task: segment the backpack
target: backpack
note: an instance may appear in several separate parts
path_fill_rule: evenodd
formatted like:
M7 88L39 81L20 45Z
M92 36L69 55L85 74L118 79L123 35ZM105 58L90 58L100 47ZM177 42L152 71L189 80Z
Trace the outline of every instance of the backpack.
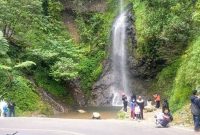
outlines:
M200 109L196 104L192 103L191 104L190 106L191 112L193 115L200 115Z

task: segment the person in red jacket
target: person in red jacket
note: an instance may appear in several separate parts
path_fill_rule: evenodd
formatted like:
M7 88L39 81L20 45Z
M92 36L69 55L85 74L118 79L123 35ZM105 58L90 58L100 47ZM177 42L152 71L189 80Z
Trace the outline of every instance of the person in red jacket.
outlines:
M156 108L160 108L160 95L156 94L154 95L153 95L155 103L156 103Z

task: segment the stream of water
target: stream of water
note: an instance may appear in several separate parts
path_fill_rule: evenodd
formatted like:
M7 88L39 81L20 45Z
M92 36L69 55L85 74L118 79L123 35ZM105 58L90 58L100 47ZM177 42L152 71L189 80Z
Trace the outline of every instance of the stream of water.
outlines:
M101 119L116 119L117 117L117 113L120 109L121 111L121 107L116 107L112 106L110 107L89 107L81 108L81 109L87 112L83 113L79 113L76 109L70 111L66 113L59 113L52 116L52 117L57 118L75 119L91 119L92 117L92 113L95 112L99 112L101 116Z
M113 98L112 105L115 106L121 106L122 104L121 97L122 93L123 93L130 96L130 91L128 86L129 82L128 75L127 58L126 37L126 28L127 12L125 11L123 11L123 7L124 1L122 0L120 0L120 13L113 25L112 32L112 53L111 57L112 61L112 82L114 82L111 87L111 90L110 90L113 94Z

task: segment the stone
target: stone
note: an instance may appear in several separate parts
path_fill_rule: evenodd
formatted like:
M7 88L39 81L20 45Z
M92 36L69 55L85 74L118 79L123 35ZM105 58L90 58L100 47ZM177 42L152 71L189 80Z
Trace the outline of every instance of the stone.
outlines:
M86 113L86 111L79 109L81 110L76 110L80 113Z
M92 119L101 119L101 116L99 112L93 112L92 117Z
M144 109L146 112L154 112L152 111L156 110L154 106L150 105L149 106L145 106Z

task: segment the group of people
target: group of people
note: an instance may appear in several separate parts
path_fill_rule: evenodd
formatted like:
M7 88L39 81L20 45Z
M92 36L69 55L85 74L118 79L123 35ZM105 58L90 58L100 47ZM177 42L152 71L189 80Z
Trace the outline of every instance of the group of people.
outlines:
M137 99L135 95L131 96L130 104L131 114L131 118L136 119L140 119L140 120L144 119L143 112L145 104L145 103L141 96L137 96L139 97ZM172 115L170 111L168 102L165 98L162 103L162 112L159 113L155 116L156 120L156 125L159 127L167 127L167 126L173 119ZM122 99L124 107L123 108L124 111L127 112L128 102L129 104L127 96L124 94L122 94ZM153 95L155 103L155 108L160 108L160 95L158 94L154 94L156 95ZM151 102L150 98L147 102L147 105L149 101Z
M0 103L0 107L1 117L15 117L15 103L10 101L8 102L4 101L6 100L1 100Z
M194 126L194 130L198 132L200 132L200 91L194 90L193 89L191 99L190 97L191 104L190 109L191 107L191 112L193 116ZM162 112L161 112L156 115L155 114L156 121L156 125L159 127L167 127L167 126L173 119L172 115L170 111L168 102L165 98L162 103ZM131 114L131 118L136 119L143 119L144 101L141 96L138 96L137 100L135 95L134 94L131 98L130 103ZM160 96L159 94L154 94L156 95L153 95L155 103L155 108L160 108L161 104L160 106L161 101ZM122 97L124 108L122 109L126 112L127 112L128 100L126 95L122 93ZM147 105L150 100L148 100L147 103Z
M131 97L130 103L131 113L131 117L134 119L143 119L144 101L141 96L140 97L139 95L137 100L135 95L132 96ZM124 107L123 109L126 113L127 112L128 102L127 96L124 94L122 94L122 99Z

